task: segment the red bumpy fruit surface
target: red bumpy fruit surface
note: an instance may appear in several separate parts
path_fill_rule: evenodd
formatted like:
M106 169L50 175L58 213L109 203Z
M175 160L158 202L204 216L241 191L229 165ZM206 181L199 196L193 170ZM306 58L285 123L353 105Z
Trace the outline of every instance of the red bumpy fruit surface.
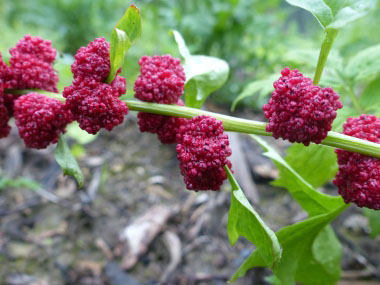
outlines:
M52 47L50 41L46 41L39 37L32 37L27 35L17 43L15 48L10 49L11 58L10 59L10 66L6 68L5 81L5 88L18 89L40 89L53 92L58 92L57 88L58 76L54 69L52 64L55 60L56 52Z
M336 176L333 182L338 188L339 193L343 198L346 203L352 202L361 207L365 207L377 210L380 210L380 159L375 158L338 149L336 151L338 158L339 171ZM358 118L348 118L343 127L344 134L377 143L380 143L380 119L372 115L362 115Z
M159 140L164 144L171 144L177 142L176 136L179 128L187 119L178 117L167 116L141 112L138 112L138 124L141 132L149 132L158 135ZM183 102L180 98L176 105L180 106L184 106Z
M8 125L9 117L8 111L5 104L4 95L4 81L5 71L7 67L5 63L3 62L1 52L0 55L0 138L3 138L8 136L10 131L10 126Z
M26 146L30 148L42 149L47 147L50 144L58 143L59 134L65 132L66 125L71 122L71 114L59 100L53 99L37 93L29 93L18 98L14 104L14 115L16 124L19 130L19 134L24 141Z
M321 88L318 86L314 86L311 79L303 76L297 69L293 70L286 68L281 71L282 76L278 80L274 82L274 90L268 103L263 106L264 116L270 120L266 127L266 132L273 132L273 137L277 139L281 137L283 139L292 142L298 142L308 146L310 142L319 143L325 138L332 127L332 123L336 116L336 111L343 106L339 99L339 95L334 92L332 88Z
M81 128L91 134L96 134L102 127L110 131L117 125L121 124L124 119L124 115L128 114L128 106L118 98L120 95L120 88L116 86L115 88L105 83L99 82L94 79L89 78L83 79L79 77L73 81L72 85L64 89L63 96L66 100L65 104L71 111L75 120L77 120Z
M28 55L37 59L45 62L51 64L54 62L56 55L56 50L52 46L50 40L44 40L40 37L32 37L29 35L25 35L23 39L22 39L17 43L15 48L10 49L10 54L13 56L17 56L17 53Z
M167 104L174 104L178 102L180 96L182 96L184 91L185 75L184 71L179 59L173 58L170 55L158 56L157 55L152 57L144 56L139 60L141 74L137 79L134 86L135 97L143 101Z
M184 181L186 185L187 189L196 191L201 190L219 190L223 182L227 177L223 167L226 165L231 169L231 163L227 158L231 153L228 137L224 132L222 122L211 117L205 116L199 116L187 121L179 128L177 135L178 144L176 149L177 151L177 157L179 160L181 173L184 177Z
M90 42L88 46L80 48L75 55L75 60L71 67L72 72L75 79L80 78L92 78L100 82L105 82L109 74L110 70L110 57L109 53L110 45L104 38L96 38L94 41Z

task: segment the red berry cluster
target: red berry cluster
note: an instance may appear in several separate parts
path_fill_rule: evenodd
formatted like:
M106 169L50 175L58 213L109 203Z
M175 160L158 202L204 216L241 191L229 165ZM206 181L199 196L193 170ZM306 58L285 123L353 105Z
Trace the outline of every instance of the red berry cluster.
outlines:
M121 94L118 92L119 90L105 83L99 82L91 78L87 78L83 80L74 80L72 85L64 89L63 95L66 99L66 105L74 115L75 120L77 120L81 128L91 134L96 134L102 127L110 131L117 125L121 124L124 119L124 115L128 114L128 109L125 103L118 98Z
M155 56L151 57L147 56L143 56L139 61L141 73L135 83L134 89L135 93L135 97L143 101L167 104L175 104L183 107L183 101L178 98L183 95L184 89L185 75L179 59L173 58L169 55L160 56ZM160 141L165 144L176 143L176 134L178 129L186 119L161 115L151 114L140 112L138 115L138 123L141 132L145 132L156 133Z
M6 68L5 81L5 88L20 89L40 89L53 92L58 92L57 88L58 76L53 67L53 63L55 59L56 53L55 49L52 48L50 41L46 41L39 37L33 37L27 35L17 43L16 47L10 50L11 57L10 58L10 66Z
M103 38L97 38L86 47L82 47L75 53L75 60L71 67L72 72L75 79L80 78L92 78L100 82L105 82L109 74L110 70L110 57L109 52L110 46L108 42Z
M71 117L71 113L66 110L64 104L58 100L50 98L40 94L34 93L30 93L20 97L15 101L14 108L14 115L16 124L18 127L20 136L24 141L26 146L30 148L42 149L47 147L49 144L58 142L59 134L65 132L66 125L72 121Z
M177 156L179 160L181 173L184 177L185 184L189 190L219 190L222 183L227 178L226 173L223 167L226 165L231 169L231 163L227 158L231 153L228 137L224 132L222 122L207 116L198 116L184 123L179 129L177 135L178 144L176 149L177 151Z
M140 112L138 115L138 123L141 132L145 132L156 133L162 143L168 144L177 142L177 156L180 162L180 167L187 189L196 191L203 190L219 190L222 183L227 177L224 169L224 165L231 167L231 163L226 159L232 153L229 147L228 136L223 134L223 129L222 122L210 117L202 116L194 118L190 120L182 118L173 117ZM175 104L180 106L184 105L180 98L184 91L185 75L179 59L175 59L168 55L163 56L152 56L154 57L143 56L139 61L141 68L141 74L136 81L134 87L135 97L143 101L165 104Z
M264 116L270 120L266 127L266 132L271 132L276 139L280 138L294 142L303 143L306 147L312 142L319 144L325 138L332 127L332 123L336 116L336 111L343 106L339 99L339 95L334 92L332 88L321 88L318 86L314 86L312 80L303 76L297 69L293 70L285 68L281 72L282 76L273 84L275 89L269 102L263 106Z
M338 149L336 151L338 157L339 171L336 176L334 183L338 188L339 193L343 198L346 203L352 202L361 207L365 207L377 210L380 210L380 159L375 158ZM358 118L348 118L343 127L344 134L377 143L380 143L380 119L372 115L362 115Z
M91 134L96 134L102 127L110 131L116 126L122 123L124 119L124 115L128 114L128 107L118 98L126 92L126 83L125 79L118 75L110 85L105 83L110 71L109 44L104 38L97 38L86 47L81 47L75 55L75 60L72 66L72 71L74 76L74 80L72 85L64 89L63 95L66 99L66 105L73 115L75 120L77 120L81 128Z
M10 49L10 66L7 66L0 57L0 137L5 137L9 134L10 128L8 125L9 118L14 115L19 132L27 147L36 148L44 148L51 143L56 143L58 139L59 133L64 132L66 126L71 120L71 113L65 109L63 104L56 100L34 93L25 96L21 96L4 92L4 88L11 89L42 89L47 91L58 92L56 85L58 81L58 76L53 68L56 52L52 47L50 41L46 41L39 37L33 37L27 35L18 42L14 48Z
M7 66L4 62L3 63L1 52L0 55L0 138L2 138L7 137L10 131L10 126L8 125L9 117L8 111L6 105L5 106L4 93L4 77Z
M151 57L147 56L143 56L139 61L141 73L134 85L135 97L143 101L167 104L176 104L184 92L185 74L179 59L173 58L169 55L160 56L155 56Z

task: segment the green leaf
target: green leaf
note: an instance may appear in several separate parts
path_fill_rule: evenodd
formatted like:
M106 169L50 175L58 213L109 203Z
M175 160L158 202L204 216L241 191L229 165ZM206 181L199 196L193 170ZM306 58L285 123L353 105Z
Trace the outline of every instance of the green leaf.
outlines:
M380 44L373 46L362 50L350 59L345 69L347 77L354 78L357 80L364 79L371 76L380 73Z
M273 267L279 259L281 255L281 249L275 234L264 222L250 204L228 167L225 167L226 172L232 188L231 195L231 205L228 218L228 234L231 245L234 245L241 235L256 245L256 247L261 249L260 251L261 257L264 261L267 267Z
M329 25L333 20L333 14L331 8L322 0L286 0L289 4L302 8L308 11L314 15L322 26L323 27L325 27Z
M99 133L98 133L95 135L90 134L80 128L78 123L75 121L69 125L67 126L67 130L66 135L71 138L75 139L79 144L86 144L91 142L95 140L97 137Z
M332 178L335 176L338 169L337 158L334 148L312 144L306 147L302 144L295 143L287 149L287 153L285 160L299 175L313 187L316 188L322 186Z
M54 152L54 156L57 162L61 167L63 171L64 175L74 176L80 188L81 187L82 187L84 183L84 178L80 168L77 162L73 156L65 139L63 135L61 133L58 143Z
M326 4L330 7L334 15L334 20L325 28L332 29L339 29L343 27L349 23L354 21L366 15L371 10L375 8L377 4L377 0L347 0L343 1L331 0L325 0Z
M268 144L258 136L252 135L250 136L266 151L263 155L269 157L280 171L280 177L273 184L273 185L286 188L292 196L310 216L316 215L330 211L344 205L343 199L339 196L335 197L324 194L319 192L298 173Z
M303 284L335 284L340 278L340 269L341 247L329 224L344 210L349 206L344 205L330 212L312 217L292 225L287 226L279 230L276 235L283 250L280 261L276 264L273 270L277 280L280 280L282 285L293 285L297 281ZM254 267L266 267L260 253L259 247L247 258L230 280L235 281L238 277L243 277L248 270Z
M0 189L17 188L28 188L32 190L36 190L41 188L42 187L41 184L34 180L22 177L21 178L13 179L3 176L4 177L0 177Z
M183 65L186 77L185 92L185 102L187 107L200 108L210 94L220 88L227 80L229 73L229 67L227 62L221 59L214 57L202 55L191 55L181 34L177 31L172 31L179 50L185 61Z
M255 95L259 95L259 99L268 94L274 89L273 86L273 82L279 78L279 74L271 74L267 79L259 80L254 81L245 86L243 90L234 101L231 107L231 111L234 111L238 103L244 99L251 96Z
M380 77L378 77L369 84L365 89L359 99L359 103L362 108L366 111L366 114L371 113L371 112L377 114L375 115L380 115Z
M191 56L189 49L188 49L184 40L181 34L176 30L173 30L171 31L177 44L178 48L179 51L181 55L185 60Z
M110 48L110 73L107 79L107 83L111 83L114 79L116 75L118 70L122 67L124 60L125 54L128 50L140 37L142 28L140 11L136 6L132 4L128 8L123 16L115 26L111 33Z
M380 235L380 211L366 208L363 208L363 212L366 217L368 218L370 229L371 230L370 233L371 238L374 239L379 235Z
M349 23L354 21L364 16L371 10L375 8L377 4L377 0L347 0L343 1L331 0L285 0L290 4L304 9L308 11L314 15L324 29L339 29L343 27Z

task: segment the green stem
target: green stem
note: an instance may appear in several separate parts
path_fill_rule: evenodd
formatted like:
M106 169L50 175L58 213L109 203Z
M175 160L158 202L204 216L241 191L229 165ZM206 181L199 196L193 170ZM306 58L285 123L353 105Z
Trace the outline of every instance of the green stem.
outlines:
M326 32L324 40L321 47L317 65L314 77L313 85L318 85L319 82L328 56L334 41L337 36L338 32L338 30L334 29L327 29Z
M228 131L259 135L264 136L271 136L272 134L265 131L266 123L250 120L215 113L192 108L179 106L144 102L132 100L124 100L130 110L178 117L191 118L195 116L204 115L210 116L222 121L225 130ZM380 144L375 143L353 137L331 131L325 139L320 143L323 145L343 149L348 151L355 152L374 157L380 158Z
M133 100L123 100L131 110L177 117L190 118L201 115L205 115L210 116L222 121L225 130L228 131L259 135L264 136L271 136L271 132L266 132L266 123L257 121L244 119L206 111L198 109L173 105L150 103ZM375 157L380 159L380 144L375 143L334 132L329 132L327 137L320 143L324 145L349 151ZM38 90L14 90L6 89L5 93L22 94L26 94L31 92L37 92L62 101L66 100L60 94Z

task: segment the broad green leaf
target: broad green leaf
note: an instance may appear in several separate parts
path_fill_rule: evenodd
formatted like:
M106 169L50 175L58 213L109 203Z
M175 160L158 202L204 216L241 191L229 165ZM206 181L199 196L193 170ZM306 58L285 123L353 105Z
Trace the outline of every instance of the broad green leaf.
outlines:
M273 85L274 81L278 79L281 76L278 74L272 74L274 75L270 75L267 79L259 80L254 81L245 86L243 90L234 101L231 107L231 111L234 111L236 107L239 102L246 98L260 93L259 98L266 95L272 91L274 90Z
M270 158L274 163L280 172L280 176L273 184L273 185L286 188L292 196L310 216L316 215L327 212L342 206L344 204L343 199L339 196L335 197L324 194L318 191L298 173L268 144L258 136L252 135L251 136L265 151L264 155Z
M226 172L232 188L231 195L231 205L228 218L228 234L231 245L232 244L233 246L241 235L256 245L256 247L261 249L260 252L261 256L267 267L273 267L281 256L281 250L275 234L264 222L250 204L228 167L225 167Z
M314 15L324 29L339 29L343 27L349 23L354 21L364 16L372 9L376 8L377 0L347 0L343 1L331 0L285 0L290 4L304 9L308 11Z
M37 181L23 177L14 179L3 176L4 177L0 177L0 189L17 188L28 188L32 190L36 190L42 187Z
M340 271L341 247L330 226L328 226L340 213L348 207L346 204L332 211L318 215L292 225L287 226L279 230L276 234L283 250L280 261L276 264L273 270L277 280L280 280L282 285L293 285L297 281L303 284L334 284L340 279ZM251 253L251 254L238 269L231 279L231 281L235 281L238 277L243 277L248 270L257 267L267 267L261 256L259 247Z
M371 113L375 113L376 115L380 115L380 77L378 77L367 86L363 92L359 99L359 103L362 108L366 111L366 114Z
M368 218L370 229L370 235L373 239L380 235L380 211L366 208L363 208L363 212L366 217Z
M377 0L347 0L343 1L331 0L325 0L325 2L331 9L334 15L334 20L326 27L329 29L339 29L343 27L349 23L354 21L364 16L371 10L375 8L377 4Z
M360 51L354 56L350 60L345 68L347 76L358 80L367 78L367 77L378 74L380 71L380 44L373 46Z
M229 66L224 60L214 57L199 55L193 55L186 59L184 67L187 81L185 85L191 84L196 87L190 90L196 90L196 92L186 92L187 90L185 86L185 100L188 107L200 108L210 94L220 88L227 80L229 73ZM194 102L190 107L187 102Z
M329 284L333 285L340 279L341 269L340 263L342 255L342 247L330 225L328 225L320 231L312 242L306 245L306 249L300 254L297 268L295 278L299 282L305 284L316 284L325 285Z
M322 0L286 0L289 4L302 8L308 11L314 15L322 26L323 27L325 27L329 25L333 20L333 14L331 8Z
M181 35L178 31L172 31L179 50L185 61L183 65L186 77L185 92L185 103L187 107L200 108L210 94L220 88L227 80L229 73L229 67L227 62L221 59L214 57L202 55L191 55Z
M338 169L337 163L337 159L334 148L312 144L306 147L302 144L295 143L287 149L287 154L285 157L285 161L306 181L313 187L317 188L323 185L335 176Z
M54 156L57 162L61 167L63 171L64 175L74 176L80 188L81 187L82 187L84 183L84 178L80 168L77 162L73 156L66 141L64 136L61 133L58 143L54 152Z
M107 83L111 83L115 77L119 69L123 65L124 59L125 54L128 50L140 37L142 28L140 11L136 6L132 4L128 8L123 16L115 26L111 33L110 48L110 73L107 79Z
M98 134L94 135L88 133L80 128L78 123L76 122L74 122L69 125L68 124L66 135L74 139L80 144L85 144L89 143L93 141L97 138Z

